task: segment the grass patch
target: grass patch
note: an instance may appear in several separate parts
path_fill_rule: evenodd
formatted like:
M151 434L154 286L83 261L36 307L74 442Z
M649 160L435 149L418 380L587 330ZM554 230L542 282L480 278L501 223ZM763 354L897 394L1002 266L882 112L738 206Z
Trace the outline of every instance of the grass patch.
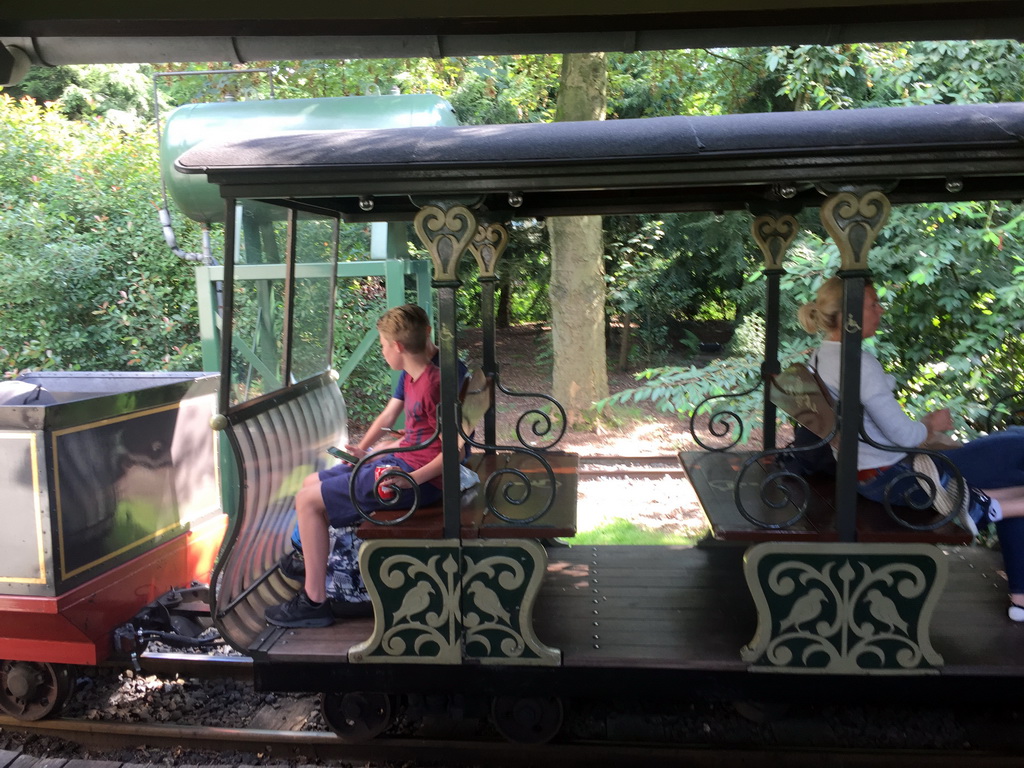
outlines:
M696 544L697 536L666 532L643 527L621 518L614 518L609 522L596 528L585 531L580 531L569 541L573 545L681 545L691 546Z

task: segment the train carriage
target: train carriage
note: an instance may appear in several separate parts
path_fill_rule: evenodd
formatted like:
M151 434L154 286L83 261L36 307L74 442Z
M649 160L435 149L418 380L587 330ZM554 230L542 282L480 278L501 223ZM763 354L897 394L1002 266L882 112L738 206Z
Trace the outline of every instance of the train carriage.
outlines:
M176 168L219 185L227 221L222 383L217 424L229 437L240 470L239 506L215 575L214 616L224 638L253 659L257 683L266 689L323 691L327 722L348 738L372 736L389 725L396 696L469 692L492 699L494 722L512 740L541 741L557 733L563 699L617 691L733 695L868 693L888 697L959 691L981 682L990 697L1010 696L1024 669L1024 654L1015 628L1005 621L992 552L967 546L949 516L924 509L917 518L864 508L855 491L860 336L844 334L843 403L835 484L778 505L758 489L749 499L751 466L772 478L777 421L779 282L800 209L815 207L840 250L846 291L844 315L858 328L872 245L894 203L1024 198L1024 104L994 104L565 123L275 134L201 144L178 157ZM683 548L545 547L551 535L571 536L575 523L575 457L558 452L556 440L499 446L486 416L475 462L483 483L473 499L459 493L459 440L475 428L474 404L460 400L456 369L459 260L476 259L484 298L485 364L478 383L485 411L505 392L493 350L493 310L487 303L512 218L696 210L748 210L767 276L763 447L746 455L714 447L704 456L683 456L714 529L741 546ZM375 614L317 630L266 627L262 612L298 589L276 566L286 549L296 476L317 465L343 426L327 353L298 367L291 309L282 323L279 367L252 396L243 394L230 323L237 312L231 288L238 219L252 207L281 209L285 308L328 295L330 269L313 269L301 253L307 226L329 233L332 221L412 221L433 263L442 374L441 434L445 457L442 505L366 515L360 562ZM874 590L893 603L887 626L863 599Z
M22 719L37 719L59 712L73 689L74 669L107 662L119 651L145 648L145 631L155 630L190 642L203 631L192 619L206 594L197 584L208 581L227 523L220 504L215 442L208 426L215 407L218 376L209 373L33 372L11 383L22 395L0 406L0 447L8 502L4 510L8 552L0 572L0 712ZM117 629L157 599L161 601L160 619L141 624L119 642Z

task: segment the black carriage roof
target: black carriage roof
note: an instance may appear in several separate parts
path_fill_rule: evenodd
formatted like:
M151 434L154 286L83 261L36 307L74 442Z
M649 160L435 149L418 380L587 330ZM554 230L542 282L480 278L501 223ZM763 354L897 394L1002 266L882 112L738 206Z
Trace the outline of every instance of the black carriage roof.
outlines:
M184 173L206 173L211 182L221 185L223 196L277 201L302 200L304 204L342 212L351 218L394 219L410 217L423 200L482 196L489 210L509 209L509 196L522 198L519 216L730 209L763 199L788 198L812 206L821 200L818 187L844 183L881 182L890 185L893 202L1024 197L1024 104L1005 103L710 116L687 116L586 122L283 133L202 144L181 155L175 166ZM374 202L372 213L363 215L359 200Z

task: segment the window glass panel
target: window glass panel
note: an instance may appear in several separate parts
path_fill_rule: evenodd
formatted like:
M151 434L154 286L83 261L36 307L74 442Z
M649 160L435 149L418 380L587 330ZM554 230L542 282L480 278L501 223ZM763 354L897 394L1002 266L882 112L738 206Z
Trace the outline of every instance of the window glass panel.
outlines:
M296 273L294 297L292 362L292 380L300 381L328 370L332 365L329 343L332 306L332 281L336 235L335 219L301 212L298 216L295 248L296 256Z
M271 392L282 386L285 270L285 257L287 241L287 210L251 201L242 201L236 256L231 360L231 403L238 404Z

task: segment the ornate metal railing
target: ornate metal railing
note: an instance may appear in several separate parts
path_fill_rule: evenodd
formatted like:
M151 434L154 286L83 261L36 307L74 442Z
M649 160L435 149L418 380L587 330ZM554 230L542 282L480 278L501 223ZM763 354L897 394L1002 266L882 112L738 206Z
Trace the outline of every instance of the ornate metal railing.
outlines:
M711 407L712 402L722 400L736 400L751 395L763 386L759 380L753 387L742 392L711 395L703 400L694 408L689 421L690 433L696 443L706 450L716 452L724 452L737 445L748 431L740 414L734 409ZM721 439L723 443L716 445L708 444L701 436L702 429L711 437ZM711 411L706 415L707 421L703 421L706 411Z
M373 489L376 505L373 510L366 510L360 505L356 490L356 479L361 470L379 458L388 455L399 455L424 448L440 437L440 422L439 418L434 433L427 439L417 445L391 447L368 453L355 464L349 480L349 492L353 505L364 519L376 525L385 526L397 525L409 519L420 508L421 496L420 488L410 474L398 466L392 466L375 478ZM412 504L399 516L392 519L378 519L371 514L381 509L398 509L406 507L400 490L388 490L396 478L402 478L409 483L413 495Z
M906 466L906 470L896 475L887 483L883 494L882 505L890 517L900 526L916 531L933 531L956 519L966 508L969 497L968 488L959 470L951 460L939 451L916 447L904 447L883 445L870 438L862 428L859 436L860 440L875 448L894 453L905 453L910 459L910 465L905 465L902 459L897 466ZM919 511L934 509L938 516L930 522L914 523L901 516L896 509L897 505Z
M536 398L548 401L557 410L558 422L542 409L528 409L516 420L516 436L521 445L499 445L475 440L460 422L459 435L466 444L487 454L505 455L505 465L496 467L482 479L486 513L510 524L529 525L543 518L554 504L557 486L554 470L544 454L560 441L566 430L566 413L563 406L550 396L538 393L520 393L505 389L494 376L494 387L512 397ZM381 526L397 525L411 518L421 506L421 491L409 473L397 466L391 467L374 479L374 510L362 508L355 492L357 474L365 467L385 455L398 455L425 447L440 436L439 425L432 436L418 445L383 449L367 454L356 463L349 481L349 491L354 505L364 519ZM404 478L411 486L414 501L406 509L405 494L392 492L388 488L396 478ZM523 426L532 417L534 422L526 424L534 436L541 437L554 433L554 437L541 446L531 445L523 433ZM403 509L402 513L390 519L380 519L371 513L380 509ZM508 513L510 508L530 508L530 513L519 518ZM547 496L537 503L536 496L544 486L549 490ZM512 463L510 456L522 457L526 460Z
M542 453L528 447L512 446L494 446L474 441L460 429L460 433L469 445L490 453L501 451L506 463L493 469L483 481L483 486L486 514L491 514L504 522L526 526L543 518L553 506L557 490L557 484L553 469ZM505 505L504 509L528 506L535 492L544 485L551 490L536 510L523 517L510 516L495 502L499 497ZM509 465L509 454L526 457L530 462L534 462L542 475L531 480L530 474L538 474L528 465Z
M515 434L521 445L527 449L539 451L549 450L555 447L561 440L567 430L567 417L565 409L556 399L549 395L541 393L518 392L508 389L502 385L499 375L494 373L495 389L512 398L529 398L547 401L557 412L557 421L547 412L538 408L532 408L523 412L516 421ZM530 443L524 435L523 427L527 425L534 438L544 438L553 432L553 438L545 444ZM528 419L532 419L529 424L526 423Z
M907 455L895 464L905 468L887 482L880 502L888 515L898 526L915 531L935 531L968 512L969 490L955 464L940 451L917 447L884 445L873 440L862 429L859 436L861 441L884 451ZM806 516L812 492L809 482L803 474L786 467L785 456L818 450L830 444L838 434L841 417L837 412L836 425L829 434L810 444L766 450L749 457L739 471L733 489L737 509L743 518L755 525L769 530L784 530L792 527ZM743 494L743 488L749 485L747 478L756 466L763 473L759 481L756 509ZM783 510L791 506L794 513L783 520L767 520L757 513L761 510ZM913 521L900 511L908 509L918 512L934 509L936 516L924 521Z
M773 530L784 530L792 527L806 516L809 507L812 491L806 475L786 467L786 457L805 452L817 451L829 445L839 431L834 427L830 434L813 443L803 446L791 446L763 451L748 458L739 471L733 490L737 510L744 519L760 527ZM795 511L791 516L781 521L765 521L747 505L742 494L746 476L756 465L765 473L759 483L758 499L760 503L759 508L766 507L773 510L781 510L791 505Z

